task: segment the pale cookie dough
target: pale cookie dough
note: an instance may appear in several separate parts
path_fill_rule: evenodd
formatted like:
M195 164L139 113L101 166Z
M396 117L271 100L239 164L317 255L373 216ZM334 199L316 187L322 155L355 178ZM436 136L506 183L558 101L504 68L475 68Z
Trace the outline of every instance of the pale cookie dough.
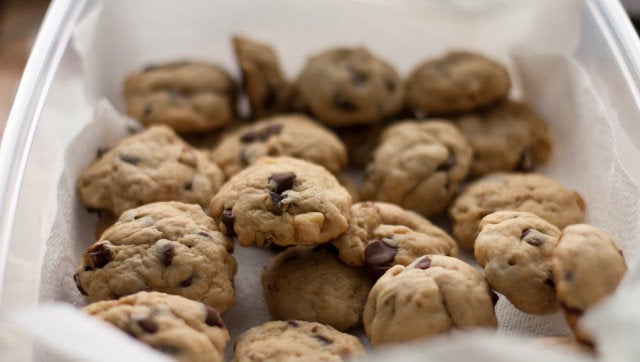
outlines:
M263 156L288 156L306 160L325 167L332 173L336 173L347 164L347 156L345 146L333 132L309 118L301 114L291 114L287 115L280 115L260 120L254 123L240 128L224 136L221 141L212 152L212 158L222 169L229 178Z
M267 305L273 318L279 320L293 319L317 322L330 325L338 330L343 331L360 325L361 321L362 311L372 284L362 269L349 266L343 263L329 250L325 247L294 246L287 249L273 258L265 268L262 275L262 286Z
M533 214L527 212L507 211L499 211L483 217L479 226L479 233L474 246L475 257L479 265L484 268L485 278L492 289L502 294L517 308L526 313L542 315L558 312L558 305L551 267L552 252L561 234L559 229L543 219Z
M475 268L453 257L432 255L420 257L408 266L397 265L388 270L374 285L368 297L363 316L363 322L366 334L373 346L391 343L403 342L419 338L433 336L454 329L465 329L477 327L496 328L497 322L494 310L494 303L498 298L486 283L482 275Z
M363 202L354 204L351 208L351 217L348 230L331 242L338 249L340 259L347 264L360 267L365 266L370 275L376 278L381 275L393 265L407 265L420 256L427 254L437 254L457 257L458 253L457 244L447 233L422 216L393 204L381 202Z
M85 307L83 311L93 316L109 323L120 329L132 337L169 356L179 361L224 362L224 349L230 339L229 333L216 309L198 302L181 297L157 292L139 292L132 295L124 297L118 300L97 302Z
M290 110L289 99L292 87L283 74L276 52L271 46L243 37L235 36L233 42L236 58L243 77L243 87L248 98L252 113L252 117L256 118L268 116L273 114L285 112Z
M448 211L453 223L453 235L461 248L471 250L478 233L478 225L483 217L496 211L505 210L530 212L542 218L561 229L568 225L582 222L586 205L580 195L575 191L569 189L551 178L535 173L495 173L486 176L468 185L452 204Z
M577 339L586 342L591 342L591 336L585 331L580 328L579 320L584 311L614 292L627 269L626 264L621 252L611 238L601 230L587 224L578 224L565 227L553 253L552 264L558 299L562 307L567 322L574 332Z
M403 103L403 86L400 78L396 71L387 63L372 54L364 48L338 48L329 50L313 57L309 60L296 81L297 101L297 107L306 110L320 120L331 126L346 126L360 124L371 124L393 116L399 112Z
M552 147L551 141L546 122L525 104L511 101L504 101L494 106L454 118L455 125L469 142L473 150L473 159L471 163L470 176L480 176L497 171L530 171L545 163L550 156Z
M324 168L306 161L283 156L274 158L264 157L231 178L211 200L211 214L219 221L220 229L230 236L236 236L241 246L268 246L273 243L282 246L298 244L305 245L324 243L347 230L351 203L351 197L331 173Z
M238 337L235 342L234 353L232 361L237 362L252 361L256 362L265 361L345 361L366 354L364 347L357 337L338 331L331 327L319 323L291 320L286 321L273 321L251 329Z
M115 299L144 290L153 290L182 296L214 307L221 312L228 310L234 303L234 286L233 279L237 269L236 261L230 254L233 250L233 241L217 230L214 221L203 212L200 206L173 202L160 202L129 210L121 215L117 223L105 231L97 242L82 256L81 263L74 276L78 290L92 301Z
M168 125L179 133L191 133L211 131L226 125L232 121L235 115L236 89L235 83L226 71L215 65L196 62L174 62L153 66L149 66L142 71L128 76L124 84L124 96L128 114L145 125L158 124Z
M367 166L362 191L363 199L390 202L429 217L444 211L455 194L459 184L467 176L472 156L472 149L466 140L451 122L436 119L425 121L404 121L388 127L381 136L380 143L374 154L374 160Z
M224 180L224 175L218 166L210 160L206 153L192 148L175 134L169 127L157 125L124 140L119 145L103 154L83 171L78 181L77 186L82 202L91 209L103 209L117 215L129 209L153 202L162 201L178 201L198 204L205 208Z
M506 68L493 60L479 54L467 52L458 51L449 53L441 58L426 61L417 66L410 75L406 83L406 104L410 111L419 114L425 114L431 117L467 111L486 106L507 98L511 85L510 78Z

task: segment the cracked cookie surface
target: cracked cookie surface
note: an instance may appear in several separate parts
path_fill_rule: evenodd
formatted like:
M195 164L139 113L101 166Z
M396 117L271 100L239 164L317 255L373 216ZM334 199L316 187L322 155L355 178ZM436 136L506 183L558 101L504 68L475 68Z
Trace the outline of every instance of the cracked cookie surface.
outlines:
M226 125L232 121L235 115L235 83L226 71L215 65L196 62L173 62L146 67L143 71L129 75L125 80L124 89L124 96L128 114L145 125L158 124L164 124L171 127L179 133L190 133L212 131Z
M252 361L345 361L366 353L364 347L357 337L340 332L329 326L318 323L293 320L286 321L272 321L251 329L238 337L235 342L233 362Z
M381 136L379 146L375 151L373 160L367 167L362 189L363 199L390 202L426 216L432 216L444 210L455 195L458 185L467 176L473 151L467 141L451 122L433 119L426 121L404 121L388 127Z
M421 256L408 266L397 265L388 270L373 286L366 304L363 316L363 322L366 334L373 346L390 343L403 342L418 338L433 336L454 329L461 329L475 327L495 328L497 324L494 308L495 294L487 285L481 273L471 266L456 258L437 255Z
M297 244L306 245L324 243L339 235L347 228L351 203L351 197L331 173L324 168L306 161L283 156L274 158L263 157L230 179L211 200L211 213L220 223L220 229L230 236L236 236L241 246L259 245L266 246L273 244L284 246Z
M211 198L221 185L224 179L224 175L218 166L210 160L205 152L194 149L182 140L169 127L157 125L127 138L115 147L103 154L83 171L78 181L77 186L83 203L90 208L107 210L115 215L119 215L126 210L146 204L161 201L178 201L198 204L206 208Z
M74 276L78 289L92 301L114 299L145 290L151 290L179 295L214 307L221 312L228 310L234 303L234 290L233 279L237 269L236 260L231 256L233 241L217 230L214 221L203 212L200 206L173 202L161 202L144 206L124 212L115 224L104 232L99 240L82 256L81 263Z
M361 322L361 315L372 283L361 268L352 267L341 262L331 251L324 247L293 246L272 258L262 273L262 285L268 308L273 318L281 320L293 319L317 322L330 325L338 330L343 331L358 326Z
M484 276L490 286L497 292L502 294L517 308L526 313L544 315L556 312L558 308L555 286L552 273L551 260L553 250L560 236L560 230L545 220L531 213L512 211L499 211L488 215L482 219L479 225L479 233L474 245L475 258L480 266L484 268Z
M230 338L229 333L216 309L198 302L178 296L155 292L140 292L117 300L97 302L85 307L82 311L113 325L134 338L165 354L180 361L217 362L224 362L224 349Z
M280 115L264 119L243 127L226 135L212 152L212 158L222 169L229 178L263 156L288 156L306 160L325 167L332 173L336 173L347 164L346 148L334 133L302 114L291 114L289 115Z

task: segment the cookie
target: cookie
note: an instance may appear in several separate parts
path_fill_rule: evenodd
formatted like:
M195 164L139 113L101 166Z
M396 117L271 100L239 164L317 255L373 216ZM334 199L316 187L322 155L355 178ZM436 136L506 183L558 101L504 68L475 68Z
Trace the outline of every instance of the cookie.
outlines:
M368 297L363 316L363 322L366 334L373 346L390 343L403 342L419 338L433 336L454 329L461 329L477 327L496 328L497 322L493 305L497 297L486 284L482 275L476 269L456 258L437 255L419 257L408 266L397 265L388 270L374 285Z
M347 159L345 146L332 132L309 118L301 114L291 114L287 115L280 115L258 121L249 125L244 126L226 135L212 152L212 158L223 170L228 178L237 173L263 156L288 156L303 159L325 167L331 172L336 173L346 165Z
M314 56L309 60L296 81L296 103L298 108L305 109L316 118L332 126L343 126L375 123L395 115L400 111L403 101L403 87L399 75L389 64L373 55L366 48L359 47L355 48L335 48Z
M468 185L452 204L448 211L453 223L453 236L458 242L461 248L471 250L478 233L478 228L480 221L483 217L496 211L505 210L530 212L542 218L561 229L568 225L582 222L586 206L581 196L575 191L569 189L551 178L535 173L495 173L486 176Z
M178 201L198 204L205 207L223 182L224 176L219 167L211 161L206 153L192 148L181 139L168 126L153 126L138 134L131 136L112 149L103 154L83 171L78 181L77 186L82 202L91 209L103 209L117 215L129 209L157 201Z
M243 87L250 104L252 117L259 118L291 110L289 99L292 86L286 79L282 72L278 58L272 46L243 37L236 36L232 39L236 57L243 79Z
M83 311L93 316L109 323L136 339L165 354L179 361L198 361L207 362L224 361L224 349L230 338L229 333L216 309L198 302L181 297L157 292L147 292L143 291L117 300L97 302L85 307Z
M479 233L474 246L475 257L479 265L484 268L484 276L491 288L502 294L518 309L526 313L542 315L558 312L558 305L551 267L552 252L561 234L559 229L543 219L533 214L527 212L507 211L499 211L483 217L479 225Z
M290 320L286 321L272 321L251 329L239 336L235 342L232 362L250 361L345 361L358 356L365 355L365 349L357 337L340 332L329 326L314 322Z
M141 291L158 291L182 296L216 308L221 312L228 310L234 303L234 290L233 279L237 269L236 261L230 254L233 249L233 241L217 230L214 221L203 212L200 206L173 202L160 202L146 205L123 213L116 224L105 231L97 242L82 256L81 263L74 276L78 290L93 302L118 298Z
M351 197L331 173L324 168L306 161L283 156L274 158L263 157L230 179L211 200L211 212L219 223L221 230L230 236L235 236L241 246L268 246L273 243L281 246L294 245L308 245L324 243L344 232L348 225Z
M362 190L363 199L390 202L428 217L438 214L446 208L454 196L460 183L467 175L472 156L472 149L466 140L450 122L435 119L427 121L405 121L389 126L381 136L379 145L374 154L373 160L366 168Z
M426 61L417 66L411 73L406 82L406 102L408 109L416 114L425 114L430 117L439 116L468 111L487 106L507 98L511 85L510 77L505 67L491 59L479 54L468 52L457 51L451 52L440 58Z
M234 81L225 70L215 65L196 62L173 62L146 67L143 71L129 75L126 79L124 85L124 97L127 113L145 125L158 124L168 125L179 133L193 133L211 131L222 127L230 123L235 115L236 90Z
M470 176L479 176L498 171L530 171L543 164L547 161L551 153L552 145L546 122L525 104L511 101L505 101L491 107L475 112L462 115L454 119L455 124L470 144L473 150L473 157L470 170Z
M456 242L444 231L420 215L403 209L396 205L382 202L362 202L354 204L351 208L351 216L348 229L336 239L332 240L332 244L338 249L340 259L347 264L360 267L365 266L370 275L377 278L394 264L407 265L420 256L427 254L437 254L457 257L458 251Z
M570 225L564 229L553 253L552 267L558 298L564 312L565 318L575 334L577 339L586 342L591 342L591 336L585 331L581 329L578 322L582 314L592 306L615 291L627 268L621 252L611 238L600 229L586 224Z
M362 313L372 283L361 268L352 267L343 263L330 251L324 247L295 246L287 249L273 258L265 268L262 275L262 283L265 299L272 317L278 320L292 319L316 322L330 325L338 330L343 331L360 325Z

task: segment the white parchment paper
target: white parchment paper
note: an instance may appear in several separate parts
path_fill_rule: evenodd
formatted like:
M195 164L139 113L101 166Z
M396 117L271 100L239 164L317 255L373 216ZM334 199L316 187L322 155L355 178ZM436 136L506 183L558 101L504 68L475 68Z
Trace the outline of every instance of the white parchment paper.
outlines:
M76 31L74 42L82 63L87 95L96 106L95 117L66 148L66 164L58 185L57 210L53 227L46 240L47 250L41 276L40 300L83 306L87 301L78 292L71 277L82 253L92 243L95 220L78 201L74 181L99 149L110 145L127 134L130 122L116 111L122 109L121 84L126 75L151 63L180 59L198 59L218 63L237 76L230 40L233 35L240 34L271 43L277 50L288 75L294 78L308 56L332 46L364 45L394 65L404 77L423 59L440 55L451 49L467 49L482 52L508 65L515 82L513 95L523 99L548 120L555 147L551 160L541 171L581 193L588 204L587 221L603 229L615 239L632 268L618 294L587 318L597 330L594 334L602 339L601 351L604 359L621 361L634 356L631 331L640 329L640 312L631 302L640 291L640 284L635 260L639 245L640 194L637 173L640 168L640 154L625 137L615 114L600 100L587 75L571 57L579 34L582 2L576 0L400 1L329 0L319 1L260 1L243 0L229 1L111 0L98 4ZM566 335L570 333L560 314L542 317L522 314L502 297L496 308L499 322L498 339L482 334L454 339L457 347L449 347L440 339L382 353L380 359L452 360L472 357L476 360L507 360L531 350L517 342L507 343L511 338L545 335ZM253 326L269 320L259 281L262 268L271 254L267 250L237 247L235 253L239 266L236 282L236 305L223 316L233 336ZM567 360L567 356L541 353L548 360ZM618 337L615 348L607 347L613 341L603 335L615 332ZM65 326L71 328L61 317L58 334L64 336ZM633 318L624 318L621 312L628 309L634 309ZM27 320L23 328L38 328ZM629 327L618 331L617 322ZM429 357L425 350L438 351ZM88 330L84 338L92 339Z

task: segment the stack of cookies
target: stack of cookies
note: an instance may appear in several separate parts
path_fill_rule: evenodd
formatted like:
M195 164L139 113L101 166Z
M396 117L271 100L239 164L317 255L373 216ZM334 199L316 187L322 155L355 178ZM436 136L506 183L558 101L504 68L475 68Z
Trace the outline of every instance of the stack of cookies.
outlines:
M241 247L268 248L275 254L256 280L261 280L265 300L274 321L250 329L235 340L234 361L289 360L341 360L365 354L365 347L353 334L362 326L373 347L474 328L495 329L500 322L493 310L500 294L524 313L543 315L563 310L577 340L589 349L597 343L578 323L583 312L615 290L626 269L624 258L610 237L597 228L584 224L585 202L578 193L534 170L550 158L552 147L547 123L524 103L508 99L512 81L504 66L480 54L458 51L419 64L405 80L390 65L363 47L331 49L310 58L295 80L285 78L274 48L240 36L232 40L243 79L240 88L220 66L196 62L175 62L150 66L124 80L126 112L147 128L108 150L101 150L96 160L83 172L77 184L82 203L101 215L96 242L82 255L74 279L79 291L93 303L83 310L118 327L129 335L180 361L222 361L230 336L224 324L224 313L235 304L234 277L238 268L233 252L236 241ZM472 251L484 273L456 257ZM246 115L239 111L241 100L246 100L250 109Z

